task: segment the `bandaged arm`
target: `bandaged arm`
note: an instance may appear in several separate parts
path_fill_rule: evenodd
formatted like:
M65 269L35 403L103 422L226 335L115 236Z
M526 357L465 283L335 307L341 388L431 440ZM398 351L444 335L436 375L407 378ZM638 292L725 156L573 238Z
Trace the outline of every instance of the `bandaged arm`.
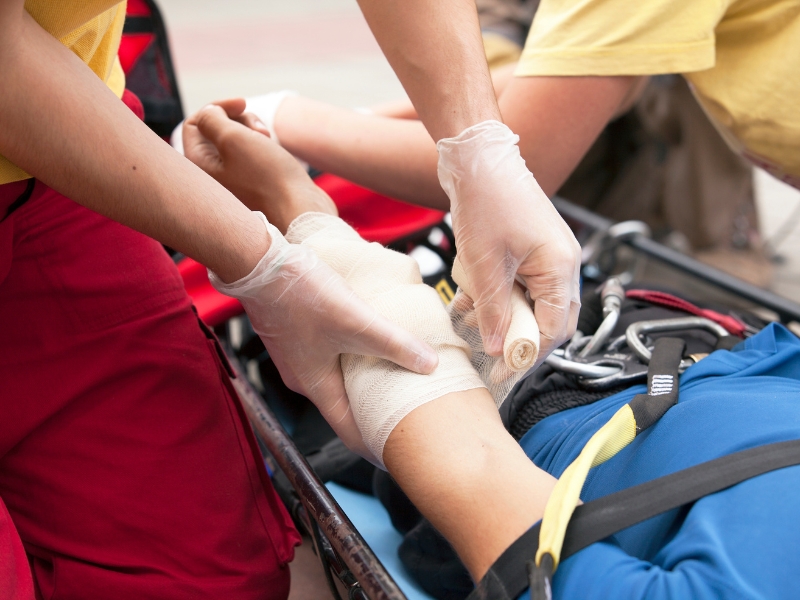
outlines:
M345 279L359 297L383 316L427 342L438 353L439 365L431 375L415 374L386 360L354 354L342 354L341 363L347 393L356 422L368 449L380 461L386 439L399 421L415 408L447 393L485 387L482 380L470 363L470 350L466 342L455 333L437 292L422 283L418 265L412 258L365 241L345 221L327 214L310 212L301 215L292 222L286 233L287 241L307 247Z
M430 376L418 376L384 361L350 355L342 356L343 373L355 419L371 452L380 459L426 517L449 539L474 577L479 579L501 552L540 518L555 480L532 463L502 425L495 402L470 362L472 350L456 335L437 293L422 283L416 263L411 258L364 241L353 229L334 216L306 212L291 224L285 237L290 241L312 247L318 256L343 276L363 300L396 323L419 335L439 352L439 368Z

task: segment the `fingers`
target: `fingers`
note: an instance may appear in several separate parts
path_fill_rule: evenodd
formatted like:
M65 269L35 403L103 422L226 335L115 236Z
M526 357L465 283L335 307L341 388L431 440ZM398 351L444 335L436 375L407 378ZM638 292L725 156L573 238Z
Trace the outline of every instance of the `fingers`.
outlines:
M503 344L510 325L510 287L505 290L496 292L491 301L485 304L476 304L476 314L478 321L479 329L487 354L491 356L500 356L503 352Z
M232 98L211 103L222 108L226 113L229 118L233 119L239 117L245 110L246 106L246 102L244 98Z
M473 298L480 334L487 354L491 356L498 356L502 354L504 341L510 325L511 315L511 294L516 266L512 261L504 261L499 265L493 265L488 273L484 267L490 265L489 261L484 261L471 269L469 277L473 290Z
M268 137L271 137L270 131L264 123L253 113L244 113L234 119L238 122Z
M311 391L307 392L309 397L319 409L321 414L348 448L377 466L379 463L366 446L356 423L345 388L342 371L337 357L329 373L320 380Z
M219 149L222 150L225 140L235 133L241 125L231 120L223 109L214 105L208 105L196 114L194 119L199 133L207 139Z
M548 296L541 296L534 301L534 314L540 329L541 344L539 356L543 359L567 340L571 338L577 326L580 307L580 302L572 299L562 294L556 294Z
M378 357L395 363L405 368L420 374L430 374L437 368L439 359L436 352L427 344L420 340L410 333L374 312L374 318L362 331L355 340L357 347L354 353Z

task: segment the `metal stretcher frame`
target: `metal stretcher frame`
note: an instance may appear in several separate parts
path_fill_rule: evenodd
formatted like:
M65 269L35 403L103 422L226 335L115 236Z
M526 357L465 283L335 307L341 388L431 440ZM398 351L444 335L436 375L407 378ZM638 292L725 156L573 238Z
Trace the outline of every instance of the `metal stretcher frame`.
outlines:
M236 374L232 381L255 430L278 465L283 471L300 498L305 514L300 516L305 522L309 516L314 520L305 523L314 537L315 548L322 559L331 563L325 574L331 587L330 567L338 567L336 575L348 589L349 599L390 600L407 600L405 595L318 477L258 392L251 386L237 357L226 347L226 354ZM329 555L331 549L336 556Z
M642 235L634 235L619 241L641 253L658 260L686 274L694 276L719 288L771 310L778 314L782 322L800 321L800 304L744 281L734 276L707 265ZM615 222L556 196L552 202L561 215L567 220L597 231L607 231Z
M332 572L346 588L350 599L388 600L407 600L405 595L310 466L259 393L250 385L238 360L230 349L225 350L237 376L233 382L257 434L286 476L302 502L302 512L299 516L311 533L318 554L326 566L326 575L332 593L338 596L331 578ZM669 265L681 272L701 279L737 296L774 311L785 322L800 321L800 304L749 284L640 235L634 235L619 240L635 250ZM560 198L553 198L553 204L567 221L595 231L606 231L615 223Z

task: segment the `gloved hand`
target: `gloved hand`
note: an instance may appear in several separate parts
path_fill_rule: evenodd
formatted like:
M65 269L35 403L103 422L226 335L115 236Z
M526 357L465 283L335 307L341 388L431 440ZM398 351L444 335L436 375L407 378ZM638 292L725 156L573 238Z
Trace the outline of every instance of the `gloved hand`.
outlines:
M422 374L432 373L438 363L438 357L431 348L400 327L389 322L359 298L340 276L324 263L308 248L288 243L278 230L267 222L262 213L258 213L263 220L271 241L269 249L250 274L233 283L225 284L211 271L208 277L216 290L240 300L287 386L311 399L347 446L374 461L364 444L354 420L344 385L339 355L345 353L380 357Z
M580 248L571 231L542 191L520 155L517 143L519 138L505 125L497 121L486 121L468 128L455 138L445 138L436 143L439 154L438 172L440 183L450 199L458 255L468 278L484 347L489 355L498 357L503 351L503 342L510 323L510 298L516 277L528 288L541 334L539 362L574 333L580 306L579 284Z

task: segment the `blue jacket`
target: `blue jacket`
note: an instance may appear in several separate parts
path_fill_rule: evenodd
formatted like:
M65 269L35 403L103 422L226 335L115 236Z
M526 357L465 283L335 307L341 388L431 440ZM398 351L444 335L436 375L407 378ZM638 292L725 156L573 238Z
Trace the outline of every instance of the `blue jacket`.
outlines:
M561 563L553 579L554 599L678 599L761 598L770 600L800 598L800 467L790 467L753 478L724 491L705 497L687 508L671 511L623 531L601 543L594 544ZM640 435L618 455L590 472L581 496L585 502L733 452L773 442L800 439L800 340L781 326L774 324L729 351L717 351L686 371L681 377L679 401L657 424ZM568 410L544 419L519 441L529 457L541 468L558 477L579 452L591 436L637 393L647 393L642 385L590 405Z

